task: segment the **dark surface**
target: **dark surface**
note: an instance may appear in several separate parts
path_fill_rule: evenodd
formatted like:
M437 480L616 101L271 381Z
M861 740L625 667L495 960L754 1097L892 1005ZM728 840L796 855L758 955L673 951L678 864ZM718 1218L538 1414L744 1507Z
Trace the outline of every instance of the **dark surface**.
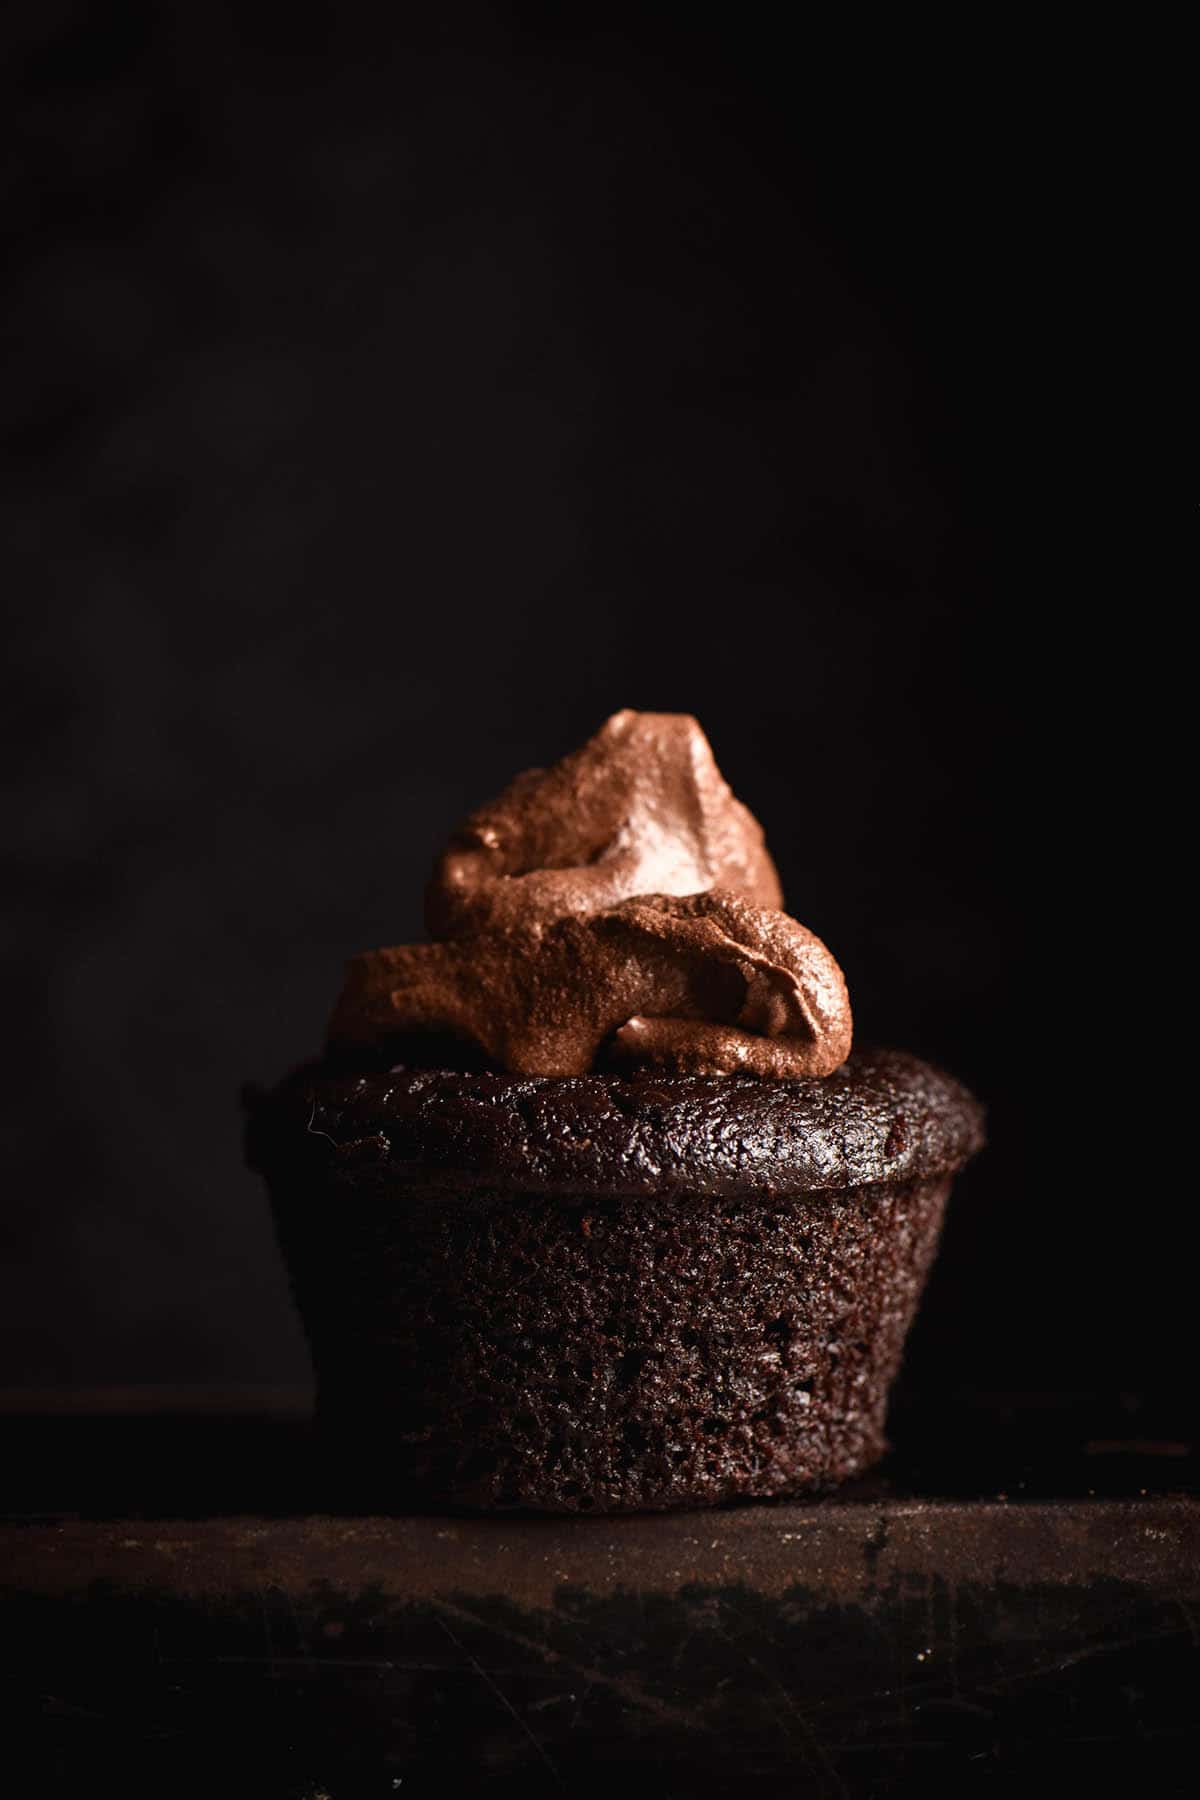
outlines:
M0 1394L5 1470L3 1505L7 1515L189 1518L378 1511L379 1503L325 1456L311 1423L311 1391L305 1388L225 1390L74 1390ZM831 1505L854 1501L944 1499L963 1501L1113 1499L1200 1491L1200 1464L1191 1411L1134 1393L996 1394L954 1385L932 1403L901 1383L888 1422L894 1450L872 1474L839 1490Z
M261 1800L353 1800L404 1792L579 1793L738 1794L751 1777L804 1796L1040 1794L1083 1780L1172 1795L1194 1791L1200 1544L1195 1449L1137 1399L960 1396L954 1423L912 1412L895 1420L903 1451L880 1476L826 1501L593 1521L422 1519L311 1512L334 1496L301 1416L259 1417L246 1396L241 1421L183 1414L183 1396L143 1396L176 1416L47 1417L45 1395L2 1423L13 1495L27 1516L0 1525L5 1755L39 1797L113 1787L130 1796L228 1794ZM1012 1487L989 1487L1002 1468Z
M983 1111L961 1085L940 1071L900 1052L862 1051L827 1078L790 1082L721 1077L593 1076L563 1080L412 1070L337 1079L313 1070L252 1101L249 1139L251 1160L268 1172L285 1165L353 1178L356 1166L400 1186L573 1195L695 1196L719 1199L830 1191L955 1174L983 1145Z
M1085 298L1060 285L1079 213L1078 135L1058 169L1007 81L989 108L990 55L945 81L940 36L868 65L783 42L762 18L729 14L720 33L667 9L459 7L412 22L348 5L310 18L253 5L42 0L0 8L5 161L0 516L6 545L4 922L7 1070L0 1363L8 1381L299 1380L308 1362L257 1183L241 1166L237 1091L317 1051L348 954L419 935L421 889L447 829L520 768L562 754L618 705L692 709L704 723L726 776L763 822L792 907L843 963L863 1040L902 1043L958 1074L990 1107L992 1149L965 1175L910 1353L925 1383L1152 1385L1187 1354L1184 1268L1162 1233L1123 1227L1116 1165L1148 1141L1114 1020L1081 1017L1066 966L1109 1008L1087 946L1118 914L1113 885L1138 860L1127 764L1111 786L1095 767L1100 743L1136 744L1128 679L1095 734L1074 721L1107 627L1077 564L1107 482L1075 513L1067 492L1085 426L1110 400L1130 328L1102 329L1096 282ZM1101 876L1078 867L1072 830L1103 805ZM1115 613L1127 656L1147 607ZM1071 669L1055 666L1055 638L1070 624ZM1052 516L1067 542L1048 553L1038 534Z

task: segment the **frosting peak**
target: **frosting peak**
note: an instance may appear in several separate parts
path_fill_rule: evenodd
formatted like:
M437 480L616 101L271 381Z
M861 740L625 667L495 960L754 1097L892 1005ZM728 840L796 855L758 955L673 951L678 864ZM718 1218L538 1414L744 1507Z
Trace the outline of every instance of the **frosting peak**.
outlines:
M331 1025L330 1046L341 1051L385 1046L415 1032L448 1033L475 1043L492 1060L519 1074L565 1076L586 1073L601 1059L674 1071L792 1077L830 1074L850 1054L851 1014L841 969L819 939L783 912L779 880L756 821L725 784L698 723L687 715L616 713L587 744L548 770L529 770L463 824L436 865L425 902L432 944L376 950L353 959Z
M782 906L781 884L756 819L729 791L698 722L692 716L626 711L615 713L588 742L548 770L534 769L517 776L498 798L469 816L437 863L426 897L426 925L434 938L456 937L507 924L600 911L642 894L689 895L721 885L768 909Z

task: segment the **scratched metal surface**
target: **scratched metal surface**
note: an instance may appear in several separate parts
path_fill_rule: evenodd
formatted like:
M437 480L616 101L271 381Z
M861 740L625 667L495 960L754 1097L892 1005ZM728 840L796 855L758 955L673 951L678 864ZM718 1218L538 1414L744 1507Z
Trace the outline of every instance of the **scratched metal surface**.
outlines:
M1065 1781L1127 1779L1154 1793L1192 1792L1200 1663L1200 1514L1188 1444L1137 1421L1124 1438L1091 1435L1077 1444L1093 1493L923 1498L904 1493L904 1464L834 1501L611 1520L388 1518L280 1505L312 1471L312 1445L294 1420L7 1419L11 1491L49 1502L0 1524L5 1745L10 1769L32 1769L21 1794L244 1795L283 1800L445 1793L610 1793L613 1783L666 1796L732 1792L765 1777L777 1793L825 1796L1037 1792ZM177 1503L206 1462L210 1508ZM233 1511L238 1495L268 1497L275 1468L274 1510ZM127 1502L139 1484L148 1500L177 1500L158 1518ZM1047 1436L1062 1445L1065 1416L1050 1409ZM1033 1457L1018 1480L1037 1487ZM64 1508L68 1488L89 1505Z

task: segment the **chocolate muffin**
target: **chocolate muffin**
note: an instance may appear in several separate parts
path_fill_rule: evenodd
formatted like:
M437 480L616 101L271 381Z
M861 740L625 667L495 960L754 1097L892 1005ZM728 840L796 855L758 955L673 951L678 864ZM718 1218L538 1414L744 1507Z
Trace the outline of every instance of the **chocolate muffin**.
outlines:
M320 1428L381 1505L583 1512L652 1509L817 1491L864 1469L883 1452L887 1398L932 1257L954 1173L983 1143L979 1105L951 1078L899 1052L850 1052L850 1011L840 971L824 944L781 912L778 880L755 823L728 791L694 720L623 713L556 769L527 773L463 827L438 865L426 910L435 942L356 958L334 1015L326 1057L252 1105L249 1160L263 1172L317 1369Z

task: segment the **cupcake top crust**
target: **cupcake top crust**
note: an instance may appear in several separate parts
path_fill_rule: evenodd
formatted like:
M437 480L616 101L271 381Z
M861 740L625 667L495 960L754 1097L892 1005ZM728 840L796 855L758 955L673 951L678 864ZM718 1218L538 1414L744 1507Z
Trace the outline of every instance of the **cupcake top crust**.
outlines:
M778 1082L737 1076L591 1074L571 1079L519 1077L506 1073L400 1069L352 1078L301 1072L255 1108L251 1126L251 1160L276 1160L282 1144L300 1161L343 1171L349 1185L370 1185L385 1174L389 1189L410 1179L423 1190L544 1193L579 1197L679 1193L730 1199L823 1192L948 1176L983 1145L983 1109L957 1081L913 1056L891 1051L862 1051L827 1077Z
M574 1077L605 1069L699 1076L745 1075L778 1080L829 1076L843 1065L852 1047L852 1016L842 971L820 938L785 913L779 879L757 822L725 784L699 724L688 715L617 712L585 745L548 770L529 770L464 823L436 864L425 904L431 943L373 950L353 959L328 1032L330 1054L386 1059L422 1035L457 1041L495 1067L523 1076Z

